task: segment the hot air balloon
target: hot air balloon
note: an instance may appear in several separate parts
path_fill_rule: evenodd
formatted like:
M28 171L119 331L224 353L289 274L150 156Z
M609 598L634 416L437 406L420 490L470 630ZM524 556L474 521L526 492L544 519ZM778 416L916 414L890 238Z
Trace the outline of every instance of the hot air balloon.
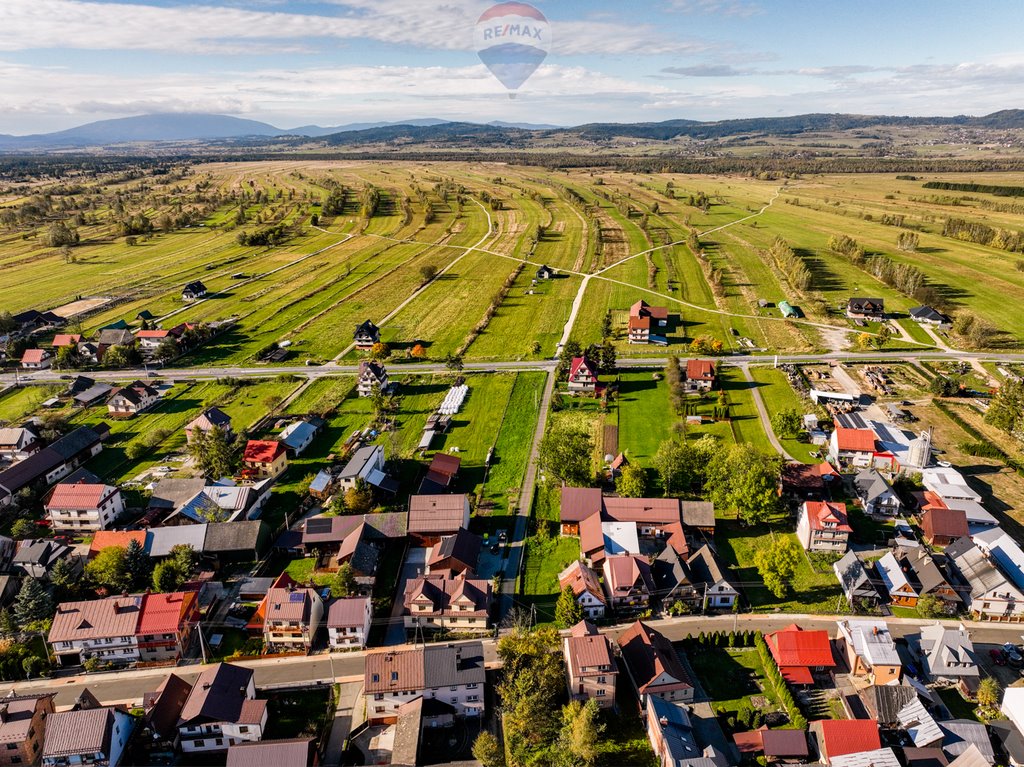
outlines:
M537 69L547 56L550 45L550 26L544 15L531 5L515 2L505 2L494 6L483 13L477 21L474 37L478 54L482 62L510 92L510 98L515 98L515 92Z

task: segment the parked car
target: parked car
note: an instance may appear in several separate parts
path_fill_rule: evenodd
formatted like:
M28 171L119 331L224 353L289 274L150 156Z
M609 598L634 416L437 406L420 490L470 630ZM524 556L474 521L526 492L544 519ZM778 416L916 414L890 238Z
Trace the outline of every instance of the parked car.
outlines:
M1001 649L992 649L989 653L992 660L997 666L1005 666L1007 662L1005 654Z
M1005 643L1002 648L1006 656L1007 661L1009 665L1020 668L1024 664L1024 657L1022 657L1016 646L1011 643Z

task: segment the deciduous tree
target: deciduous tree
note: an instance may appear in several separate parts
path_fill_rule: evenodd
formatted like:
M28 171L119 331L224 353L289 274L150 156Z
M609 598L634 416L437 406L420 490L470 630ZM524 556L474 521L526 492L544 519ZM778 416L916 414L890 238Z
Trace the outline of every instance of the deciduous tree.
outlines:
M790 580L795 572L801 553L798 543L790 535L781 535L774 537L770 544L761 546L755 554L755 563L766 587L775 596L779 598L783 597L787 590Z
M778 509L778 483L781 473L781 461L778 455L768 456L748 444L737 444L718 451L712 458L707 467L706 486L710 498L719 509L736 511L739 517L747 524L756 524L764 521Z
M801 420L798 413L794 408L780 410L774 413L771 417L771 425L776 434L782 437L789 438L795 437L799 432L801 428Z
M646 471L641 467L635 464L628 464L621 471L620 475L616 481L616 490L619 495L624 497L641 498L646 495L647 487L647 478Z
M589 767L596 761L600 752L600 739L605 729L605 725L599 721L599 710L595 700L591 698L584 704L577 700L572 701L562 709L562 727L558 742L560 752L570 757L567 763Z
M589 485L593 477L591 462L594 446L590 435L581 430L566 426L557 426L548 430L540 443L539 462L542 470L561 483L572 486L583 487Z

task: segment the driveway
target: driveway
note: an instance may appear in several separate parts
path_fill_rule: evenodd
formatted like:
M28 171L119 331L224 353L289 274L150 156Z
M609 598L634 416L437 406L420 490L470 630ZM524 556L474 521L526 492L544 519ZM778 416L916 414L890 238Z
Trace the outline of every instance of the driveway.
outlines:
M342 760L344 744L350 733L361 724L365 717L365 708L362 694L363 688L362 683L347 683L339 685L339 695L336 710L322 764L326 766L331 765L340 765Z
M399 576L391 616L384 643L387 647L406 643L406 635L403 620L403 596L405 592L407 582L425 573L428 548L409 548Z

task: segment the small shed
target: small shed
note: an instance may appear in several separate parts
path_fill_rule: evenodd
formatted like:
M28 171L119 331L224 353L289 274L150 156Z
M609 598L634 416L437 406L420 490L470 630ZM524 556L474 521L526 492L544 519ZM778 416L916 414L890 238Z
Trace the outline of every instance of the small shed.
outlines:
M784 318L795 318L799 317L799 312L788 301L784 300L777 303L781 313Z

